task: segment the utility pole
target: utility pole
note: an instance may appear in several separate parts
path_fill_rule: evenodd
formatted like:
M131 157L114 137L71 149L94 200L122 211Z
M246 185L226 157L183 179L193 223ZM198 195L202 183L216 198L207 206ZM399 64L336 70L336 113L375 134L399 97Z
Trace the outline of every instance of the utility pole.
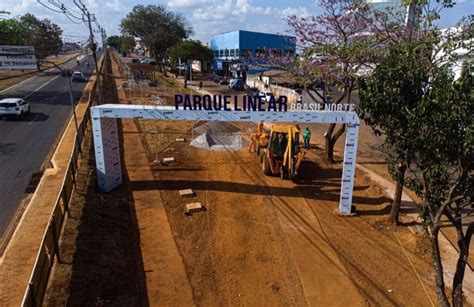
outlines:
M104 81L107 82L108 76L108 51L106 43L106 38L105 29L101 27L100 26L100 30L102 39L102 46L104 54Z
M100 72L98 66L96 52L97 47L94 41L93 31L92 30L91 19L89 11L87 10L85 6L83 8L87 17L88 25L90 33L90 39L89 46L91 50L93 55L96 73L97 85L99 93L99 104L103 104L103 99L102 88L100 78Z

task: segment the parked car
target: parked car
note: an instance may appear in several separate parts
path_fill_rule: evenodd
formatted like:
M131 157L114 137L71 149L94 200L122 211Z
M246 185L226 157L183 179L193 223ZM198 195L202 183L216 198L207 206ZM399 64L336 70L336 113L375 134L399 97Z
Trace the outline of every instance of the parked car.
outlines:
M230 79L229 84L229 88L233 90L237 90L240 91L245 90L245 85L242 79L240 78L236 78L238 79Z
M266 91L261 91L259 95L262 97L262 101L267 102L269 102L271 96L274 96L272 92L268 90L264 90Z
M258 97L260 92L258 88L254 87L251 87L247 89L247 95L250 96L255 97L253 98Z
M83 82L85 81L85 77L83 73L79 71L76 71L72 73L71 77L71 81L76 82Z
M1 100L0 101L0 117L23 117L27 114L30 113L30 106L28 102L21 98L6 98Z

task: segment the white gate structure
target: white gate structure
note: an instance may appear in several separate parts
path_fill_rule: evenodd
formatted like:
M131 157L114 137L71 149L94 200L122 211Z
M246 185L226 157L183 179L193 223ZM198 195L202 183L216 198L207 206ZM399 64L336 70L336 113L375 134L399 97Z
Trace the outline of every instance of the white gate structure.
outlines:
M187 121L218 121L241 122L257 122L262 121L270 123L275 122L302 124L307 123L316 123L325 124L334 123L347 124L340 198L339 210L341 214L351 214L352 201L358 140L358 133L360 121L356 113L352 111L289 111L285 112L261 111L233 111L186 110L178 109L172 106L131 105L113 104L106 104L92 107L91 106L92 124L98 182L99 189L103 192L108 192L122 183L122 176L120 148L116 118L167 120L176 121L180 120Z

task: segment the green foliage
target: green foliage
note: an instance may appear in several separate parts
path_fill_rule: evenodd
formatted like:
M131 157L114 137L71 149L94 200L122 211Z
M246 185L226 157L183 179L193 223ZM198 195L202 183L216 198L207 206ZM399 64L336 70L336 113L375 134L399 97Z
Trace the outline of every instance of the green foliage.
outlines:
M8 19L0 20L0 45L31 45L35 47L36 54L37 58L41 59L53 54L57 55L61 50L62 46L62 38L61 40L62 31L60 27L47 19L40 20L31 14L24 14L19 20L13 19Z
M135 46L135 41L133 37L129 36L122 36L121 38L120 45L119 49L124 52L134 48Z
M390 149L392 159L398 162L410 162L414 156L414 141L418 133L418 119L415 111L430 85L430 73L429 66L421 64L426 62L426 58L431 52L430 45L422 45L400 42L402 43L392 45L380 62L370 78L359 80L359 91L360 101L358 112L362 119L373 128L376 133L385 135L384 146Z
M107 42L108 46L115 48L121 51L122 52L126 52L135 47L135 41L133 37L129 36L121 35L123 36L112 36L108 37Z
M2 19L0 22L0 45L24 45L26 36L26 32L22 25L18 20L12 19Z
M20 17L20 22L25 32L25 44L34 46L38 58L41 59L51 55L57 55L61 51L62 45L62 41L61 37L62 33L62 29L56 24L47 19L40 20L31 14L28 13Z
M211 49L203 45L200 41L196 40L186 40L179 43L169 51L169 55L173 62L177 63L179 58L182 61L195 60L199 60L203 62L210 61L213 57L213 53Z
M121 43L121 36L113 35L114 36L109 36L107 39L107 45L112 48L119 49L120 49Z
M120 26L123 32L133 36L140 37L143 41L146 47L150 49L157 60L165 58L168 50L187 37L192 33L192 28L186 19L181 14L168 11L166 7L162 5L150 5L146 6L140 5L136 5L133 9L121 22Z

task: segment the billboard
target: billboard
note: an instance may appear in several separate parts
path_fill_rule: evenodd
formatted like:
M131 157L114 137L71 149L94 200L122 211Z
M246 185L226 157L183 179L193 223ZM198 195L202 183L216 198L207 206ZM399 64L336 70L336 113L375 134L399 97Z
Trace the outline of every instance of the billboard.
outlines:
M34 46L14 46L0 45L0 70L18 70L22 69L27 70L37 70L37 62L35 54Z

